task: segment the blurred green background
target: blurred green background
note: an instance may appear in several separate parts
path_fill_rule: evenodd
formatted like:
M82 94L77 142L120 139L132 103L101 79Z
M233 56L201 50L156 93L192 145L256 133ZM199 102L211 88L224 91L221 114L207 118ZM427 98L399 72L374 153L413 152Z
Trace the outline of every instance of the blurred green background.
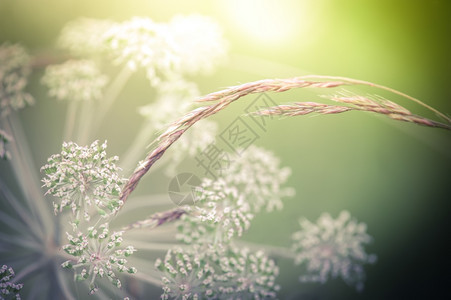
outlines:
M281 159L283 165L291 167L293 173L288 183L297 189L296 196L287 200L283 211L258 216L243 239L260 243L289 246L291 233L298 230L297 218L304 216L313 221L323 212L330 212L335 218L342 209L348 209L355 218L368 224L368 233L374 237L374 242L367 250L378 255L378 264L365 267L367 274L366 288L360 295L340 280L333 280L324 285L299 283L297 270L289 260L280 259L281 274L278 281L282 286L280 299L437 299L449 293L447 287L451 283L449 247L451 206L448 202L450 198L451 134L443 130L398 123L365 113L353 112L341 115L293 118L271 121L267 132L255 143L275 152ZM107 18L119 21L135 16L146 16L158 21L167 21L175 14L199 13L213 17L221 26L229 43L229 60L210 76L194 77L204 95L231 85L266 78L280 78L310 74L345 76L386 85L411 95L447 114L451 112L450 72L451 1L381 0L250 1L244 0L222 1L76 0L0 0L0 41L22 42L34 54L53 54L56 37L64 24L78 17ZM48 98L39 83L43 68L33 74L29 89L36 97L36 105L20 112L38 170L50 155L59 151L66 104ZM141 122L135 108L152 100L153 93L148 86L143 74L136 74L124 91L97 139L108 139L110 155L122 155ZM141 182L138 193L165 192L168 182L167 178L156 173ZM249 96L214 118L224 129L255 97ZM315 100L312 91L294 91L270 96L277 103ZM382 94L414 111L429 117L435 117L422 108L398 97ZM374 90L360 90L379 93Z

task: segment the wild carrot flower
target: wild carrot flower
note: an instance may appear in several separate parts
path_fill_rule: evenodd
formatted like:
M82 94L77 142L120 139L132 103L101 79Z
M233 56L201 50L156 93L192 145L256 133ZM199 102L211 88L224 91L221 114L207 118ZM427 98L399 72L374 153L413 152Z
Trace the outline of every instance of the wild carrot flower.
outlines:
M169 250L164 260L157 260L155 265L163 274L163 290L162 299L262 299L275 298L279 286L274 283L278 273L278 269L274 262L266 257L262 252L252 253L247 249L240 250L232 247L227 248L211 247L207 249L197 248L186 250L179 249Z
M89 146L79 146L73 142L63 143L62 152L51 156L46 164L40 169L45 175L42 181L47 189L47 194L50 194L60 199L60 203L54 202L54 209L55 213L60 212L65 208L70 208L75 216L76 224L80 219L80 213L83 213L84 219L89 220L91 216L90 208L95 207L98 213L103 216L114 213L124 204L118 199L121 192L121 187L127 179L119 177L119 169L115 164L118 160L117 156L110 158L106 158L106 151L107 145L106 141L101 145L96 141Z
M183 215L178 226L179 233L176 238L188 244L193 243L210 243L215 244L229 242L233 237L242 235L250 226L250 222L254 216L250 212L250 208L242 194L241 196L236 188L227 184L224 180L220 179L215 181L205 178L202 183L195 191L194 206L187 208L188 214Z
M103 94L102 90L108 82L108 78L102 74L94 62L89 60L70 60L61 64L48 66L42 79L42 83L46 85L49 89L49 95L60 100L91 101L101 99Z
M10 158L10 153L7 151L6 146L11 140L12 139L11 136L1 129L0 130L0 159L2 159L6 160Z
M139 67L144 68L147 72L147 76L151 82L155 84L159 82L160 77L157 72L167 75L171 73L176 60L172 46L172 42L167 31L167 26L155 22L149 18L134 17L131 20L116 24L105 34L105 37L108 49L116 63L125 63L131 70L135 70Z
M89 279L89 286L92 294L98 289L94 282L99 278L107 278L116 288L121 288L121 282L118 278L115 272L127 272L132 274L137 272L136 268L127 266L127 258L137 250L132 245L125 248L120 248L122 241L122 231L110 233L107 222L97 229L93 227L88 228L88 234L78 232L75 237L67 233L69 243L61 248L70 255L74 256L74 260L65 261L61 266L68 269L74 269L75 273L75 280L78 281Z
M32 96L24 91L24 89L27 84L27 79L31 71L30 62L30 58L25 48L18 44L3 43L0 47L0 116L4 116L8 114L13 110L17 110L34 103L34 100Z
M337 219L332 219L330 215L326 213L321 215L316 224L304 219L299 220L302 230L293 234L293 250L296 254L295 261L296 265L305 263L307 268L307 274L300 277L300 282L318 282L325 283L330 275L334 279L339 276L348 284L354 286L360 292L363 288L363 282L365 278L365 273L363 269L363 264L372 263L376 262L376 256L367 254L364 249L364 245L369 243L372 239L366 232L366 224L360 223L352 219L348 211L342 211Z
M0 298L1 300L6 299L14 299L12 298L19 300L21 299L19 293L23 286L23 284L16 284L11 282L15 275L14 270L10 267L3 265L0 269Z
M106 51L106 42L104 36L107 31L116 23L112 21L108 20L85 18L80 18L70 22L64 26L57 41L57 45L61 48L69 51L73 55L81 57L101 54Z
M168 251L163 262L160 258L156 261L155 266L162 274L163 290L162 299L181 299L185 300L192 299L210 299L217 295L214 285L214 275L215 271L213 267L209 262L206 253L198 253L194 251L184 250L180 248L176 248Z
M191 16L187 17L179 16L172 19L171 23L157 23L148 18L141 18L135 17L128 21L113 26L105 35L106 40L109 50L117 63L124 63L133 71L139 67L146 69L148 79L156 87L161 81L172 80L184 73L194 73L212 70L216 63L225 53L225 44L218 26L209 18L198 16Z
M239 191L250 205L253 211L258 212L263 208L269 211L282 208L282 197L289 196L294 193L293 189L282 187L290 175L291 171L288 167L279 167L280 161L273 153L262 148L252 145L242 153L242 155L232 162L224 175L224 180L231 186L236 186Z

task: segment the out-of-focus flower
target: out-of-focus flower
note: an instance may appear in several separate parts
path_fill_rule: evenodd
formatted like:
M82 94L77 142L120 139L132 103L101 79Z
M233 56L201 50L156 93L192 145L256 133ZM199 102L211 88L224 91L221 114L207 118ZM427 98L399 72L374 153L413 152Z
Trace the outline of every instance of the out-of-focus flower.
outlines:
M108 81L108 78L102 74L94 62L89 60L70 60L66 62L58 65L51 65L46 68L45 73L42 79L42 83L46 85L49 89L49 95L61 100L88 101L92 101L101 99L103 95L102 91Z
M20 300L21 298L19 294L19 291L23 288L23 284L17 284L12 282L15 275L14 270L10 267L3 265L0 269L0 299L15 299Z
M136 268L127 266L127 258L136 251L133 246L129 246L123 249L119 248L122 242L122 231L110 233L106 222L97 229L93 227L88 228L88 234L84 234L79 231L75 237L67 233L69 243L61 248L70 255L75 256L74 260L65 261L62 265L62 267L75 270L75 281L81 281L89 278L90 284L90 290L92 294L98 290L95 284L96 279L106 277L116 288L121 288L121 282L117 277L115 272L125 272L133 274L137 272Z
M200 248L185 250L179 249L169 250L164 260L157 260L156 266L163 274L163 292L162 299L264 299L275 298L279 286L274 283L278 273L278 269L274 262L266 257L263 252L251 253L248 249L224 248L215 247L206 249Z
M235 187L227 185L227 183L221 179L215 181L205 178L202 183L195 191L194 206L187 208L189 212L181 217L180 223L179 221L177 238L182 241L189 244L194 243L198 243L202 244L207 243L215 244L229 242L233 237L242 235L244 231L248 230L253 216L250 212L250 208L243 195L240 195Z
M181 73L189 73L191 74L205 72L210 72L226 57L228 45L222 35L222 31L218 24L212 19L208 17L199 15L188 15L190 16L177 15L170 20L169 25L169 31L174 43L174 49L179 63L177 67Z
M366 232L366 223L359 223L352 219L348 211L342 211L337 219L332 219L330 215L326 213L321 215L316 224L314 224L305 219L301 219L300 223L302 230L293 234L293 250L296 254L295 260L296 264L306 264L308 274L300 277L301 282L318 282L325 283L329 276L335 278L339 276L348 284L354 286L360 291L363 289L363 283L365 276L363 265L369 263L371 264L376 262L376 256L367 254L364 249L364 245L369 243L372 239Z
M6 116L13 110L17 110L34 103L34 100L32 96L24 91L24 89L27 84L27 79L31 71L30 62L30 58L25 48L18 44L13 44L5 43L0 46L0 116Z
M139 67L144 68L151 83L156 86L162 81L169 81L179 77L185 73L195 73L213 70L216 65L225 55L227 47L218 25L209 18L196 15L186 17L182 16L175 16L170 23L157 23L148 18L134 18L129 21L114 25L104 36L109 51L117 63L125 63L132 71Z
M286 181L291 173L289 167L279 168L280 161L273 153L262 148L253 145L244 151L241 151L242 155L232 162L229 168L226 169L223 176L228 185L237 187L239 191L250 205L254 212L259 212L263 207L268 211L275 209L281 209L283 205L281 198L286 196L290 196L294 194L294 190L290 188L285 188L281 187Z
M121 192L121 186L125 183L126 179L120 177L118 173L119 169L115 163L120 159L116 156L111 158L106 158L106 150L107 145L106 141L101 145L96 141L89 146L82 147L72 142L63 143L62 152L51 156L48 160L48 163L40 169L46 176L42 179L44 186L48 189L47 193L59 198L62 202L58 203L54 202L54 209L55 213L60 212L66 207L70 207L76 219L76 224L80 219L79 212L83 213L85 219L89 220L91 216L89 210L93 206L97 209L97 213L103 216L114 213L124 204L118 199Z
M135 17L130 20L114 25L105 35L108 48L117 63L125 63L130 69L135 70L139 67L146 69L149 80L154 84L159 83L161 77L157 75L157 71L167 76L171 73L178 58L174 54L172 42L167 29L167 25L157 23L149 18Z
M70 22L63 28L57 41L57 45L61 48L68 50L73 55L82 57L102 54L106 49L106 42L104 36L107 31L117 23L109 20L105 20L86 18L80 18Z
M6 160L10 158L10 154L7 150L6 148L6 144L10 142L12 139L6 132L1 129L0 130L0 159L2 159Z

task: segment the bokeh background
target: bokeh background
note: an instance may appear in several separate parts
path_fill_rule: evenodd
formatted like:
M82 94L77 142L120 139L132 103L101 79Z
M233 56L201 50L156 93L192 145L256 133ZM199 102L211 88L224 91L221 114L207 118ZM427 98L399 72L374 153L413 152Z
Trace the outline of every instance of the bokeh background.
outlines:
M293 168L289 184L297 189L296 196L286 201L284 211L257 216L244 240L289 247L291 233L299 229L297 220L301 215L315 221L323 211L336 216L343 208L368 225L368 233L375 238L367 250L378 255L378 264L366 267L367 277L365 290L359 294L338 279L324 284L300 284L297 279L299 273L289 260L280 259L281 274L278 281L282 286L280 299L439 299L449 293L451 259L449 246L451 205L450 201L451 134L443 130L398 123L365 113L353 112L342 115L288 118L269 122L268 131L255 143L275 152L281 159L283 165ZM310 74L345 76L386 85L418 98L446 114L451 112L451 91L449 82L451 71L451 42L450 1L380 0L251 1L247 0L190 1L108 0L0 0L0 41L22 42L34 55L51 55L55 53L55 40L64 24L78 17L106 18L118 21L126 20L133 16L146 16L163 23L175 15L197 13L211 16L220 24L229 43L229 59L210 76L193 77L204 94L232 85L265 78L280 78ZM33 74L29 89L36 99L36 105L19 112L38 170L51 154L59 152L65 112L65 105L49 98L39 81L44 69L37 68ZM136 74L123 92L96 139L108 139L110 155L120 155L130 142L141 121L135 108L152 101L153 93L142 74ZM156 172L142 182L137 193L165 192L169 179ZM250 96L214 118L224 129L256 97ZM294 91L271 96L276 103L315 100L315 92ZM382 94L416 112L433 118L428 111L403 99Z

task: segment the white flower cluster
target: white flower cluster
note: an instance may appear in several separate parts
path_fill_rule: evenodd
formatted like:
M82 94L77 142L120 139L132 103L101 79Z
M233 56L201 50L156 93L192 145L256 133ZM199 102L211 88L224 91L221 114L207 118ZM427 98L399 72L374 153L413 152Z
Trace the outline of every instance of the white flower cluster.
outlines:
M121 186L125 183L126 179L120 177L118 173L119 169L115 163L119 157L106 158L106 151L107 145L106 141L101 145L96 141L89 146L82 147L72 142L63 143L61 154L52 155L48 160L48 164L44 165L41 170L46 176L42 179L44 186L48 189L47 193L59 198L62 202L58 203L54 202L54 209L55 213L60 212L65 208L70 207L74 215L76 215L76 223L80 220L79 216L80 212L83 213L85 220L89 221L90 217L90 209L93 205L101 216L107 216L116 212L123 204L119 199L121 191Z
M5 43L0 46L0 116L6 116L13 110L17 110L34 103L34 100L32 96L24 91L24 89L27 84L28 77L31 72L30 62L30 58L26 50L20 44L13 44Z
M60 48L68 50L73 55L81 57L97 55L104 53L106 50L106 44L103 35L115 24L113 21L87 18L79 18L67 24L62 30L58 39L57 44Z
M231 163L230 166L223 175L225 181L231 186L237 187L239 191L250 205L253 212L259 212L263 207L267 211L271 211L275 209L281 209L283 205L281 198L287 196L292 196L295 191L291 188L283 188L281 187L286 181L292 172L288 167L280 168L280 161L273 153L257 146L251 145L249 148L242 152L241 156Z
M97 291L97 287L94 281L99 278L107 278L116 288L121 288L121 282L116 275L115 271L120 273L127 272L132 274L137 272L136 268L127 266L127 258L137 250L132 245L125 248L120 248L122 241L122 231L110 233L106 222L97 229L93 227L88 228L88 235L78 232L75 237L67 233L69 244L62 247L65 252L75 257L74 260L69 260L62 263L62 267L69 269L74 269L76 273L75 280L80 281L90 278L90 293Z
M304 275L300 277L301 282L318 282L325 283L329 276L335 278L339 276L348 284L354 286L360 292L363 288L363 282L365 278L365 273L362 265L368 263L373 264L376 260L376 256L372 254L368 255L364 249L364 245L369 243L372 239L366 232L366 224L360 223L352 219L348 211L342 211L337 219L332 219L330 215L326 213L321 215L316 224L314 224L305 219L301 219L300 223L302 230L293 234L293 250L296 254L295 263L300 264L306 263L308 275Z
M70 60L61 64L48 66L42 79L42 83L46 85L49 89L49 95L54 97L59 100L88 101L92 101L101 99L103 95L102 91L108 81L107 77L103 75L94 62L89 60Z
M252 253L248 249L224 248L216 248L183 250L181 249L169 250L164 261L158 260L155 265L162 273L163 289L162 299L237 299L267 299L276 297L276 292L280 287L274 282L278 274L278 268L273 261L267 258L263 252Z
M229 185L221 179L215 181L205 178L202 183L195 191L194 207L187 207L188 213L182 216L178 228L177 238L182 241L188 244L195 243L202 244L207 243L216 244L229 242L233 237L242 235L244 231L248 230L253 216L250 212L250 207L243 195L240 195L235 187Z
M15 275L15 274L12 268L5 265L3 265L0 269L0 300L9 299L13 299L20 300L21 298L19 294L19 291L23 288L23 284L16 284L11 282Z
M12 140L11 136L1 129L0 130L0 159L4 159L5 160L10 159L10 154L7 150L6 148L6 144L10 142Z
M194 206L186 208L188 213L182 216L178 225L178 231L177 238L187 244L199 243L204 244L217 244L230 242L232 238L241 236L250 227L250 223L256 213L260 212L261 208L265 207L267 211L282 207L281 197L292 194L292 190L280 187L287 179L290 173L289 168L279 168L279 160L270 152L252 145L225 170L221 177L213 181L207 178L203 179L202 184L195 189Z
M150 81L155 84L159 82L156 74L157 70L161 72L165 75L169 75L174 66L177 59L172 50L172 43L166 26L155 22L149 18L135 17L130 20L115 24L111 28L104 36L106 42L109 50L117 63L126 63L131 70L135 70L139 67L145 68Z
M162 79L166 80L176 78L185 73L194 73L205 70L211 70L215 64L225 53L225 44L218 26L215 22L206 17L196 16L178 16L168 23L157 23L148 18L140 18L136 17L128 21L114 25L103 37L116 62L125 63L133 70L141 67L146 70L148 79L156 86Z

